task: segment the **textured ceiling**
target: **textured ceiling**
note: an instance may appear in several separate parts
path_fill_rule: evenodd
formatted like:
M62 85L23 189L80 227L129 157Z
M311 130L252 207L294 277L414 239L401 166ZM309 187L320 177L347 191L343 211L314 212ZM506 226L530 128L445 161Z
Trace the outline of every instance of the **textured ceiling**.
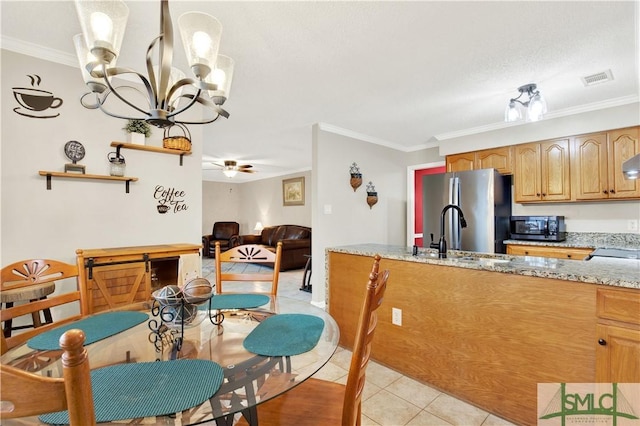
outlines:
M207 159L224 160L233 159L254 164L258 174L239 174L233 179L238 182L311 169L311 125L319 122L406 150L434 145L448 137L501 126L506 103L520 85L537 82L548 103L550 116L566 114L586 108L596 108L638 101L638 2L523 2L431 2L213 2L174 1L170 3L174 23L184 11L199 10L217 17L224 26L220 52L234 58L236 66L230 97L225 106L232 116L206 127L203 151ZM62 52L75 61L71 37L80 31L72 1L1 1L3 48L27 43ZM129 24L118 64L142 70L144 51L159 29L159 1L129 1ZM611 71L615 80L588 88L583 85L581 77L607 70ZM206 171L202 177L207 180L227 180L220 171ZM176 27L176 63L185 63Z

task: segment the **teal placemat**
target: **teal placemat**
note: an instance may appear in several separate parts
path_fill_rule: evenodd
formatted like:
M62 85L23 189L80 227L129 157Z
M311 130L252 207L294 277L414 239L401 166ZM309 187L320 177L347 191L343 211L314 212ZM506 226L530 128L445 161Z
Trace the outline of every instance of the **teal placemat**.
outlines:
M269 317L262 322L245 338L243 344L246 350L256 354L266 356L291 356L309 351L316 346L324 327L324 319L315 316L302 314L280 314Z
M91 378L96 418L97 423L102 422L166 415L180 412L201 404L217 392L223 380L223 368L215 362L203 360L176 360L172 361L120 364L91 371ZM68 411L45 414L39 417L43 422L51 424L69 424Z
M270 300L269 296L258 294L222 294L218 295L214 295L211 301L211 309L244 309L255 308L267 304ZM209 304L205 303L198 308L202 309L209 309Z
M67 331L71 329L82 329L86 335L85 346L119 333L143 322L148 319L148 314L141 312L123 311L100 314L56 328L36 336L27 341L27 347L38 350L56 350L60 349L59 342L60 337Z

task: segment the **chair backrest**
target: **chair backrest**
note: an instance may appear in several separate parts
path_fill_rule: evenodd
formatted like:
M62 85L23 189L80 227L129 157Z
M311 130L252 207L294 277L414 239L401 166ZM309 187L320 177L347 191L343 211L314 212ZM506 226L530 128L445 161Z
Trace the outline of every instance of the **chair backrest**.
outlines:
M86 297L86 286L82 284L77 265L46 259L32 259L16 262L4 267L0 272L0 292L10 291L14 292L22 290L27 292L29 287L38 286L69 278L75 278L76 290L56 295L50 295L45 299L19 304L10 308L3 308L0 312L0 321L4 322L10 319L40 311L45 309L70 303L78 302L80 314L76 314L43 326L11 336L6 339L7 348L9 349L25 342L30 338L49 329L85 316L84 307L82 302Z
M387 281L389 274L388 270L379 273L380 256L376 254L367 285L366 292L360 316L347 380L343 407L342 426L352 426L360 423L362 394L365 382L365 372L370 356L372 342L377 323L377 310L381 305L386 288Z
M224 239L228 240L233 236L239 234L240 225L236 222L215 222L213 226L212 235L214 239Z
M268 294L274 297L277 293L282 250L282 242L277 242L275 254L264 246L254 244L240 245L232 248L224 252L221 252L220 243L216 242L215 246L216 294L222 294L222 281L267 282L271 282L271 290ZM243 272L239 273L232 272L226 273L222 271L222 262L245 263L273 263L273 269L271 272L253 273L247 273Z
M83 346L85 339L84 331L77 329L72 329L64 333L60 339L60 345L63 350L62 358L63 378L51 378L31 373L6 365L0 365L0 419L4 419L30 416L65 410L69 411L70 426L96 425L92 392L89 363L86 350Z

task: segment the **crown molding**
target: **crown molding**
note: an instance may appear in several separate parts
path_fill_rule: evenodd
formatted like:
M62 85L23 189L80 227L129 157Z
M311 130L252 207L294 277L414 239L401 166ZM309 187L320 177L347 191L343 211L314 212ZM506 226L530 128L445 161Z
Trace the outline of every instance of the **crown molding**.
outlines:
M326 123L321 122L317 124L320 130L356 139L404 152L411 152L423 149L438 147L439 143L438 141L425 143L426 144L415 145L411 147L407 147L391 142L353 131Z
M630 95L622 97L578 106L545 114L544 120L552 119L605 109L639 102L639 95ZM524 120L510 123L502 122L441 134L433 136L440 141L466 136L477 134L500 129L530 124Z
M0 44L1 48L7 50L52 62L74 67L79 68L77 57L58 50L48 48L32 43L6 36L0 36Z

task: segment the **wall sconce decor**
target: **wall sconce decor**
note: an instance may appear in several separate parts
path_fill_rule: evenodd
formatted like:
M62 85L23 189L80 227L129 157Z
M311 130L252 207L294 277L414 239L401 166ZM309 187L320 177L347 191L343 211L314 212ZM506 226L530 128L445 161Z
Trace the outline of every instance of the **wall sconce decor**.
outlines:
M359 169L359 168L355 162L354 161L350 167L350 184L354 191L355 192L360 185L361 187L362 181L362 175Z
M378 202L377 192L374 185L373 185L371 181L370 180L366 187L367 195L367 203L370 207L370 209Z

